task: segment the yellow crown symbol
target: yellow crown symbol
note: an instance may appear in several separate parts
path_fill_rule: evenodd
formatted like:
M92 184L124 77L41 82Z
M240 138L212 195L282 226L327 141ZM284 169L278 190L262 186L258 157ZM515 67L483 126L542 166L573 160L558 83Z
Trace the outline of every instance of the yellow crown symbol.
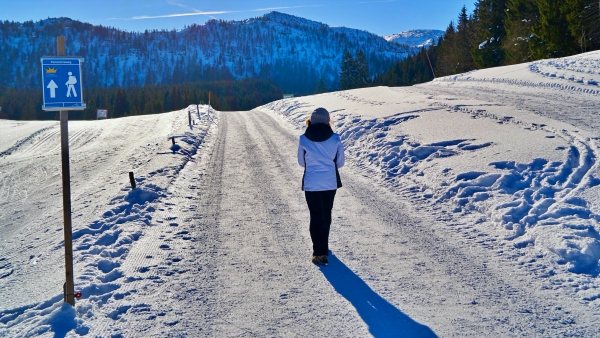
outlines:
M54 74L58 71L54 68L47 68L46 70L46 74Z

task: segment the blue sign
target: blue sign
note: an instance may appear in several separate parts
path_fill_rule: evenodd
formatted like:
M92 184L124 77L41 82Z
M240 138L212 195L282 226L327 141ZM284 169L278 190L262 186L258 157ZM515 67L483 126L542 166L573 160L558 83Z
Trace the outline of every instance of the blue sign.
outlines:
M83 98L81 72L81 63L85 60L82 58L56 57L41 57L43 85L43 110L82 110L86 108Z

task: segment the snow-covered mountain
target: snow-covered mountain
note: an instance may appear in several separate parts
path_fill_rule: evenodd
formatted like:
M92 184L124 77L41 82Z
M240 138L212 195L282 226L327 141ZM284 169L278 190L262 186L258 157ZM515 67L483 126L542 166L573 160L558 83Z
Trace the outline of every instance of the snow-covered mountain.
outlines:
M55 55L55 36L65 35L67 55L83 56L86 60L83 71L84 86L123 86L178 83L188 81L257 77L272 79L286 91L294 93L309 93L314 91L316 84L321 76L331 89L338 88L340 67L343 53L347 50L354 54L360 49L365 52L372 75L384 71L393 63L405 57L411 52L411 48L389 42L377 35L357 29L333 27L317 22L277 12L272 12L263 16L241 21L212 20L202 25L192 25L182 30L131 32L84 23L66 18L49 19L36 22L17 23L5 21L0 23L0 71L3 75L0 79L0 85L23 87L39 87L39 60L42 55Z
M443 36L444 32L440 30L424 29L418 29L416 30L411 30L405 31L398 33L385 36L384 35L384 39L390 42L395 42L399 44L406 45L412 48L421 48L424 46L428 47L432 45L437 43L440 37Z

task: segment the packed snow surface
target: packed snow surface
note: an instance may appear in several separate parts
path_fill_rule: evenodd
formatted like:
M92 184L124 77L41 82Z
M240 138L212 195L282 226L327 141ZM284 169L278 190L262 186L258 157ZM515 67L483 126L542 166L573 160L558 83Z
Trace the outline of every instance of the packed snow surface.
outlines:
M63 253L59 123L0 120L0 336L212 336L480 336L600 336L600 227L599 110L600 52L575 56L470 72L411 87L359 89L276 101L248 112L213 112L203 106L158 115L70 123L75 287L83 295L73 308L62 303ZM343 185L336 195L330 244L330 265L321 268L311 264L307 209L300 189L302 170L296 163L296 147L306 119L317 106L330 110L333 127L346 146L347 166L341 169ZM134 171L138 188L129 187L128 171ZM188 126L188 111L193 112L194 125Z

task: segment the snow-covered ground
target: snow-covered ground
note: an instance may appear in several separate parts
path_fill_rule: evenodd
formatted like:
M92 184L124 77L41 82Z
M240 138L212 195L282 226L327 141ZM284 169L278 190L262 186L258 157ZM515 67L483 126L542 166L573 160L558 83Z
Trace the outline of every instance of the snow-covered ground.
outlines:
M483 70L439 79L423 85L399 88L378 87L281 100L243 113L218 113L210 120L202 106L192 129L187 124L187 110L157 115L108 120L70 123L76 290L83 292L74 309L62 305L63 255L58 122L0 122L0 336L282 336L326 334L342 336L522 336L600 336L600 228L599 109L600 53L592 52L572 57ZM317 106L327 108L345 145L349 165L341 170L344 185L335 199L331 265L319 269L310 264L307 212L299 186L302 172L295 162L295 143L306 119ZM130 190L127 173L134 170L139 188ZM177 135L178 149L166 138Z

